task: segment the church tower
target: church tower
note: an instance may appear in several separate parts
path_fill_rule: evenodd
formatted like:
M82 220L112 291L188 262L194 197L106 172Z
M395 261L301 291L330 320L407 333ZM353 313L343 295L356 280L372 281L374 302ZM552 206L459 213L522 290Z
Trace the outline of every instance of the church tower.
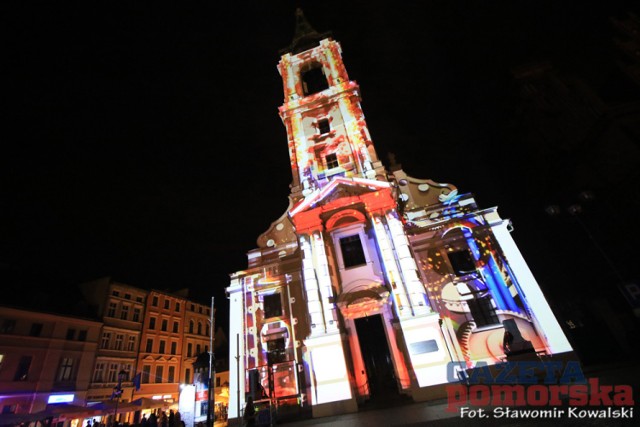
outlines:
M356 82L350 81L342 59L340 44L325 35L320 35L308 24L302 12L298 9L295 36L290 46L284 50L278 68L283 80L284 102L279 111L287 132L293 178L292 193L294 199L324 187L336 176L386 180L385 172L372 144L360 103L359 87Z
M349 80L338 42L314 30L298 10L294 40L281 54L278 70L283 80L284 104L278 109L286 130L292 173L288 210L257 238L257 248L248 252L248 269L233 273L227 290L230 302L230 361L230 395L229 418L240 417L247 397L278 410L278 418L309 416L317 417L357 411L361 404L409 399L416 401L444 397L444 386L452 379L451 361L460 370L472 369L479 363L498 363L508 356L564 353L571 349L509 233L509 221L499 218L496 208L479 210L471 194L460 194L454 185L410 177L397 164L388 172L379 161L362 112L358 83ZM501 345L507 331L515 338L508 349Z

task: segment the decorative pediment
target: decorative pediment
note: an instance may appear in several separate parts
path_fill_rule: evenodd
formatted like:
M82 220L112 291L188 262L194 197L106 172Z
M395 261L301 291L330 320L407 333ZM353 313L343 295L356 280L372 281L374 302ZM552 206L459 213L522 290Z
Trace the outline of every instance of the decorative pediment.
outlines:
M290 216L293 217L299 213L307 210L333 204L339 200L345 200L356 199L366 194L374 193L383 190L389 190L391 187L388 182L359 178L348 178L340 177L332 180L332 182L322 189L314 191L299 202L290 210Z

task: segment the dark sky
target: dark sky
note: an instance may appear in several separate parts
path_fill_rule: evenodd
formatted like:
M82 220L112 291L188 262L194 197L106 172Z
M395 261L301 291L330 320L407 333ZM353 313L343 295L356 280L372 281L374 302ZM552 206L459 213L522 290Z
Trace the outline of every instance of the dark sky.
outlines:
M441 0L386 3L330 0L319 2L267 1L184 4L169 7L150 2L69 3L53 2L4 6L3 81L6 91L0 178L0 261L5 278L25 290L70 285L104 276L139 287L165 289L192 288L202 299L214 293L222 305L228 274L246 267L246 252L254 248L257 236L286 209L291 178L285 132L276 110L283 102L281 81L276 68L279 50L289 44L293 34L295 4L301 4L309 21L319 32L330 30L342 44L344 60L351 78L361 84L364 112L379 155L386 164L389 150L412 176L456 184L463 192L475 192L482 207L499 205L504 216L517 220L533 208L508 185L503 166L526 156L517 140L507 140L503 131L512 116L514 92L511 68L544 59L566 72L579 74L596 85L605 85L611 65L612 28L607 17L638 8L630 1L585 2L500 0L490 2Z

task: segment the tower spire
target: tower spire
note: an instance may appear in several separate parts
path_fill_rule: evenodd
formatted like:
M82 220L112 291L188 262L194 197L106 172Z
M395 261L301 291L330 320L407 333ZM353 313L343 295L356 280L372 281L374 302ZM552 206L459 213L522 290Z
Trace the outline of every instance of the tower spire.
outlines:
M316 46L319 41L330 36L331 32L318 33L311 25L306 18L301 8L296 8L296 21L294 35L292 42L287 48L283 49L281 53L289 52L295 54Z

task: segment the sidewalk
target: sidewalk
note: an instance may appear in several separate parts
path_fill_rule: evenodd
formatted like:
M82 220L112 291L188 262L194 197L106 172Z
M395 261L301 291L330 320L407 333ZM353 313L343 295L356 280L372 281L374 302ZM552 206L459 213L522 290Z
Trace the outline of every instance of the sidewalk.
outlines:
M284 423L281 425L294 427L311 426L360 427L422 425L426 422L439 421L454 418L460 419L457 413L449 413L445 411L447 404L445 400L415 403L396 407L361 412L336 416L312 419L301 421Z
M279 424L288 427L318 426L325 427L387 427L402 426L415 427L422 426L439 427L480 426L504 426L515 427L519 426L556 425L565 427L580 426L631 426L640 425L640 364L631 362L585 367L583 372L587 378L599 378L601 384L612 385L632 385L634 392L635 406L632 419L596 418L586 418L580 419L563 417L556 419L525 418L515 419L508 418L502 419L477 419L461 418L459 412L451 413L445 411L447 404L446 400L415 403L383 409L377 409L350 414L283 423ZM537 407L532 409L549 409Z

